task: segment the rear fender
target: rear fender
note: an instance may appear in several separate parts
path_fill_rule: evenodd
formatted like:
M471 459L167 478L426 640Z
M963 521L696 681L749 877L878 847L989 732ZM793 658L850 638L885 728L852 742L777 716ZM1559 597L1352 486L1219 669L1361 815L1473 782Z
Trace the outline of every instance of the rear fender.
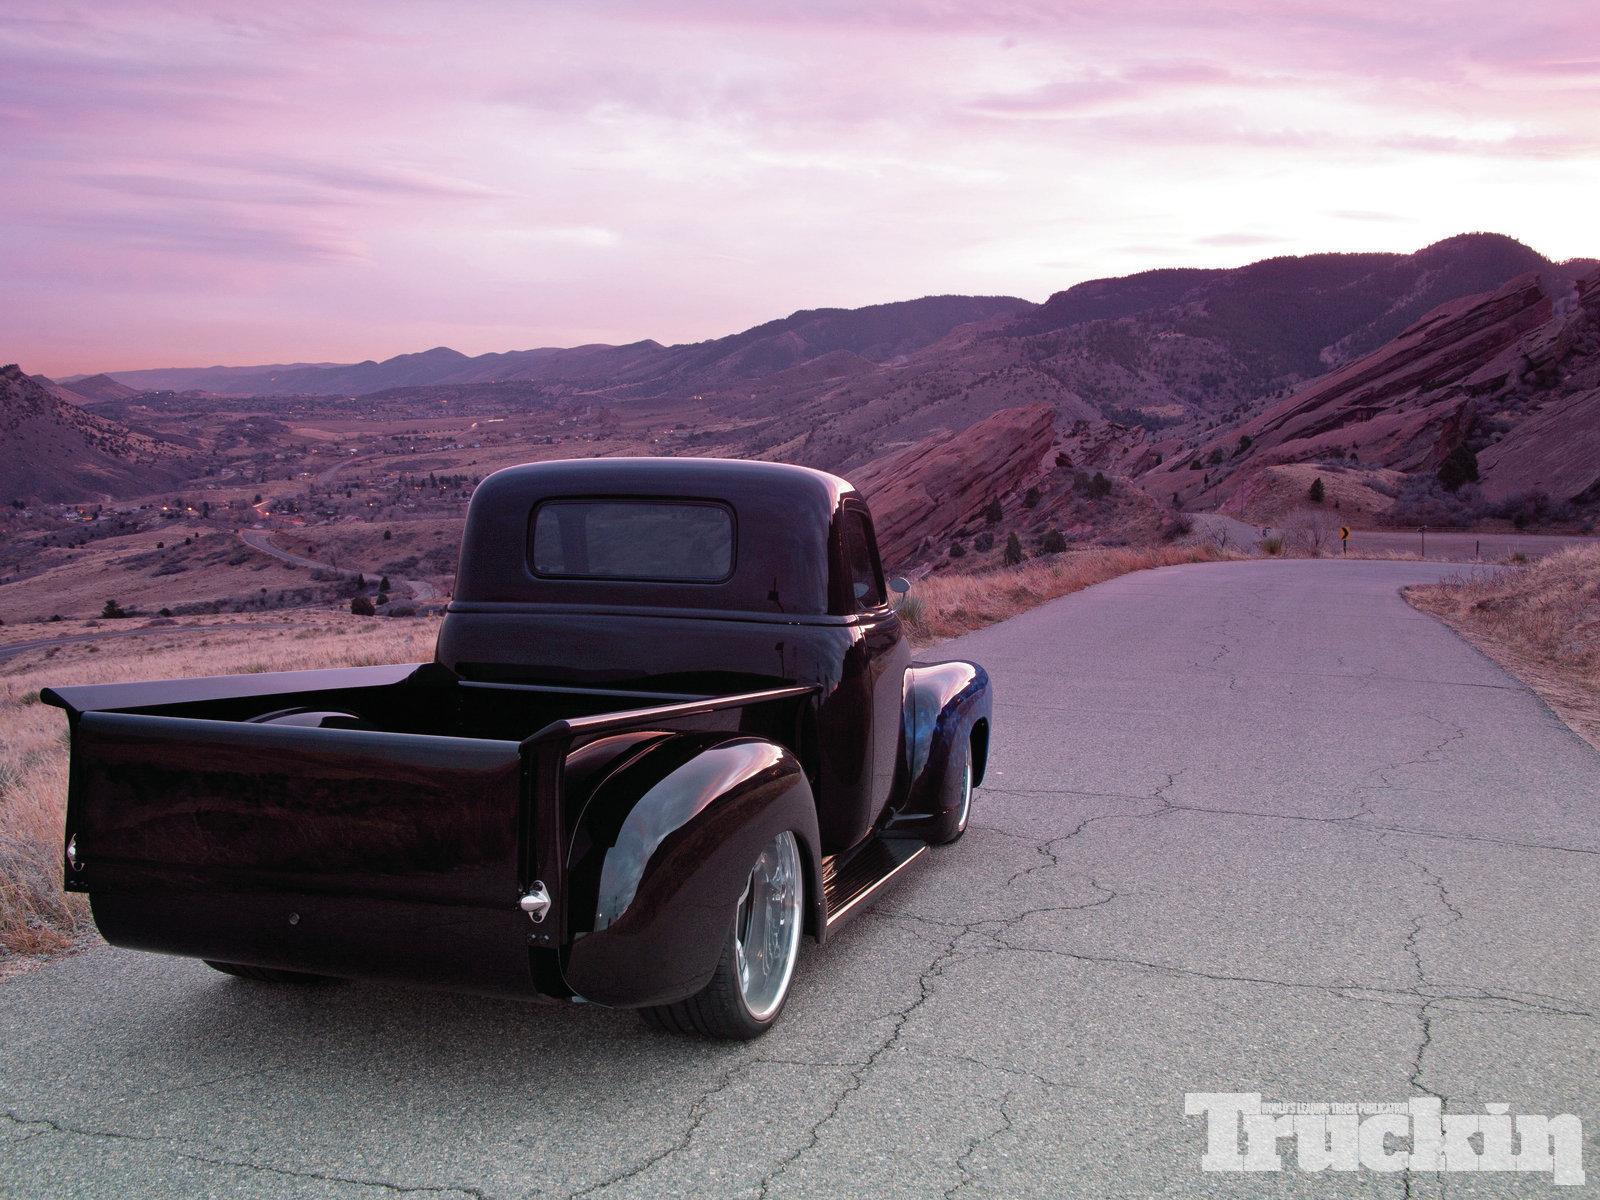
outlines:
M966 745L971 745L974 787L981 782L986 768L992 708L992 692L987 673L975 663L949 662L915 667L907 672L902 734L909 782L906 803L900 808L885 832L893 836L919 836L930 829L938 818L942 786L953 752Z
M616 1006L666 1005L699 992L709 983L751 868L764 846L779 833L792 830L799 842L807 879L808 917L813 933L823 928L816 808L801 765L787 749L764 739L723 734L685 734L658 742L601 782L577 819L569 857L568 910L573 939L562 960L566 984L585 1000Z

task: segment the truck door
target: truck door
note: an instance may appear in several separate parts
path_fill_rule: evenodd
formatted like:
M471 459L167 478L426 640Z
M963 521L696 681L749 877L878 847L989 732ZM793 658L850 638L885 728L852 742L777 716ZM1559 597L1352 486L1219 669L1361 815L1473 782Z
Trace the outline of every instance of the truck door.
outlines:
M866 658L866 680L871 696L871 789L870 820L875 822L891 798L899 759L904 678L910 662L910 653L898 615L891 610L870 516L863 504L847 500L843 512L844 549L857 613L864 618L859 627Z

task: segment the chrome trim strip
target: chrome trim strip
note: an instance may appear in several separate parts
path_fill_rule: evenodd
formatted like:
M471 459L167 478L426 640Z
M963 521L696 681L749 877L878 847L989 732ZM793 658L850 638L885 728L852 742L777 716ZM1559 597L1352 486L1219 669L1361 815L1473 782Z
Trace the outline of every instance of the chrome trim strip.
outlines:
M874 897L904 870L930 850L925 843L871 886L854 897L842 908L835 913L829 913L826 919L826 927L830 929L853 913L860 905Z

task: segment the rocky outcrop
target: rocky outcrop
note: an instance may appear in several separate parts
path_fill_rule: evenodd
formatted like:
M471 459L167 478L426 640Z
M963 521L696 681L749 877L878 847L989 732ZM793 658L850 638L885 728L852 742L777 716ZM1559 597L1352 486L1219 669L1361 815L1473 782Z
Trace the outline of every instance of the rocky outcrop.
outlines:
M872 505L876 532L886 567L897 567L929 548L946 542L954 530L979 517L987 505L1012 493L1027 480L1044 472L1053 458L1055 408L1045 403L999 411L960 433L940 432L851 471L851 480Z
M1183 502L1204 507L1224 501L1234 488L1265 466L1325 459L1352 459L1364 466L1431 472L1467 436L1483 402L1513 374L1523 377L1528 353L1543 358L1559 350L1563 338L1550 330L1554 306L1539 275L1530 271L1491 293L1462 298L1436 308L1386 346L1314 382L1231 433L1142 476L1139 483L1154 495L1177 494Z
M1558 501L1600 499L1600 270L1577 281L1576 304L1569 313L1524 337L1468 380L1485 394L1483 406L1493 412L1494 442L1477 453L1483 493L1498 502L1517 492L1541 492Z
M1060 466L1092 472L1097 470L1109 475L1132 477L1144 473L1159 464L1161 457L1145 428L1109 422L1099 423L1078 419L1060 442L1057 453L1065 456Z
M1509 435L1477 455L1483 491L1490 500L1502 501L1515 492L1542 492L1559 501L1600 497L1600 389L1580 392L1550 403L1515 427Z

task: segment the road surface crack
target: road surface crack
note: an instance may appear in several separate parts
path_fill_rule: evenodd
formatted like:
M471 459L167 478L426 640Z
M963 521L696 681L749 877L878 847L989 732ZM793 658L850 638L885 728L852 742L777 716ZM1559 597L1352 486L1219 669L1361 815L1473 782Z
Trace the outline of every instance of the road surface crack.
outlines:
M618 1172L596 1183L569 1194L569 1200L601 1192L619 1184L638 1178L673 1156L687 1150L709 1115L713 1099L731 1086L736 1078L761 1061L778 1061L752 1058L729 1067L715 1084L698 1097L690 1108L688 1124L681 1136L671 1145L634 1166ZM815 1064L796 1064L808 1067Z
M862 1061L851 1069L851 1076L833 1099L827 1111L810 1126L804 1143L781 1161L761 1179L758 1195L764 1200L770 1196L773 1184L801 1159L820 1145L824 1128L840 1115L846 1101L863 1087L869 1073L899 1044L906 1026L918 1009L930 999L933 993L933 983L956 957L960 943L987 921L962 927L948 942L945 948L918 977L918 995L906 1007L888 1014L893 1020L892 1027L876 1048Z

